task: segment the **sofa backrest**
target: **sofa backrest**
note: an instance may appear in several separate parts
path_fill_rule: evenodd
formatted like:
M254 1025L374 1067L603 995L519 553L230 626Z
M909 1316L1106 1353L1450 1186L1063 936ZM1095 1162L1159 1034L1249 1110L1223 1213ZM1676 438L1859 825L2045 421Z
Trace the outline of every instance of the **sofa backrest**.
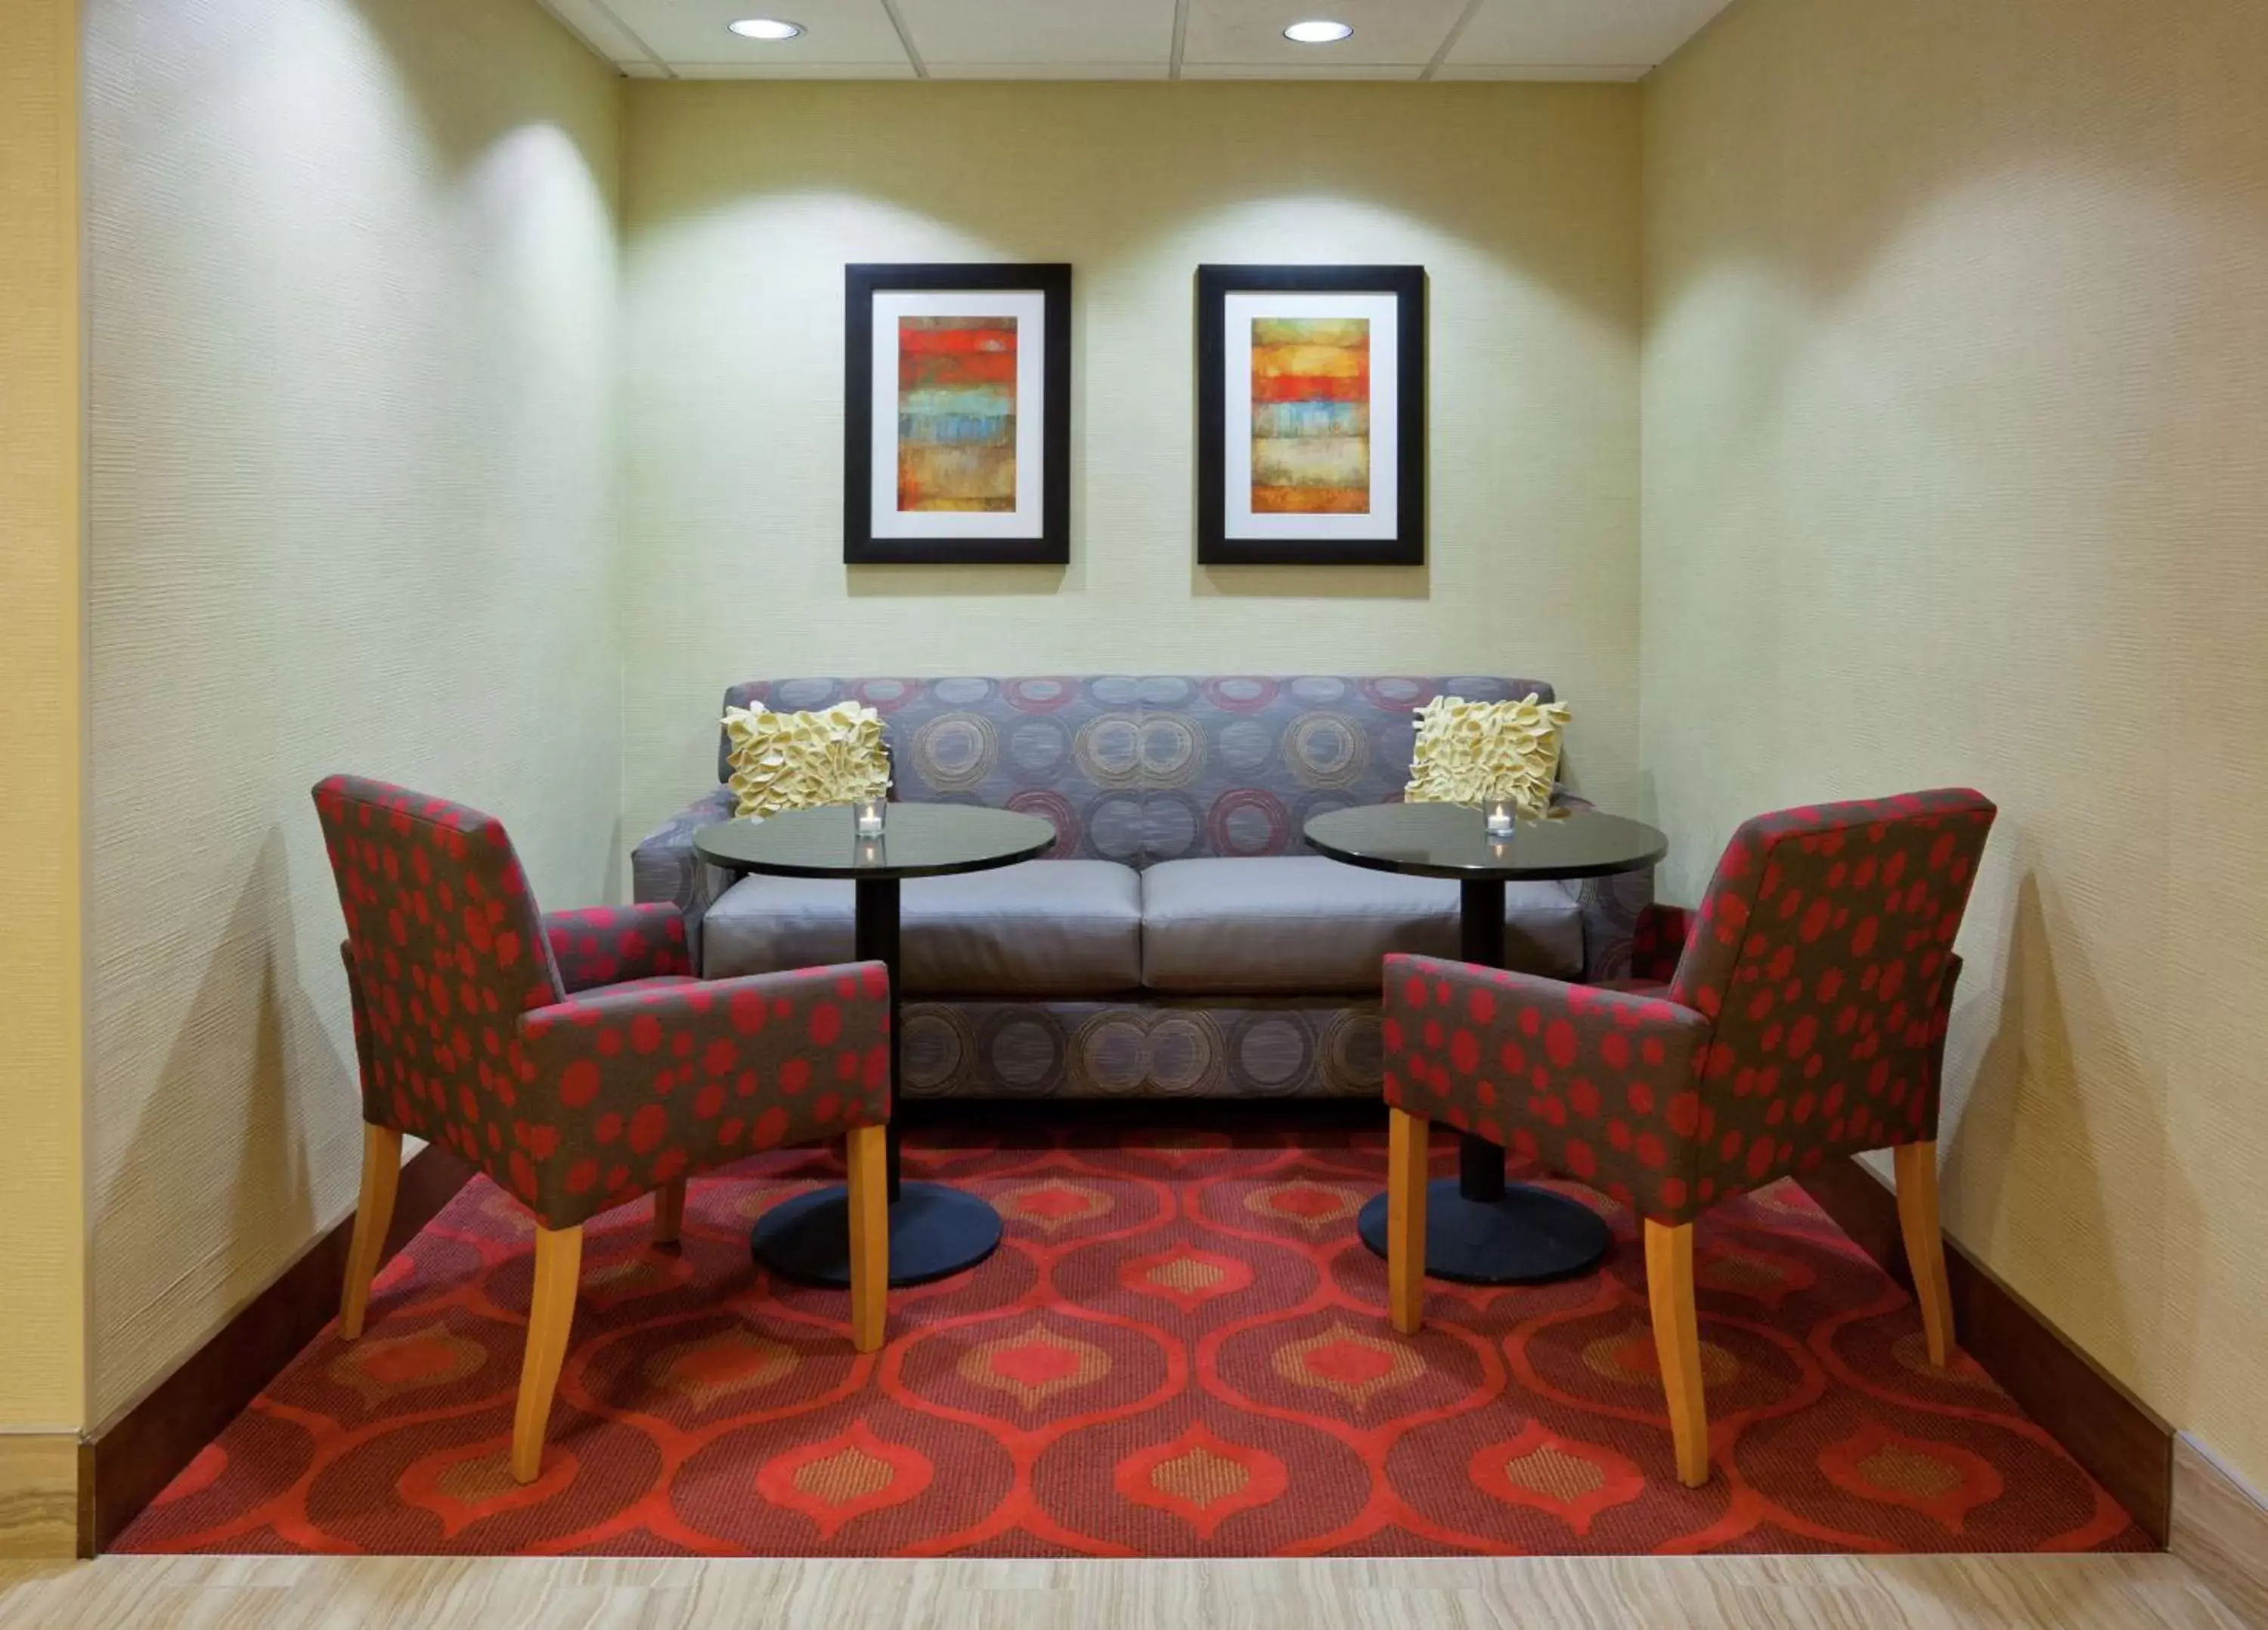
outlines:
M1300 853L1303 822L1322 810L1398 800L1409 777L1416 710L1443 693L1476 700L1555 699L1548 682L1501 677L1179 676L1108 675L1011 678L865 679L793 678L742 682L726 691L724 705L799 712L855 698L881 713L893 752L898 797L911 801L953 801L1018 809L1049 818L1060 834L1055 857L1103 858L1138 867L1179 858ZM720 730L719 779L729 778L728 745Z

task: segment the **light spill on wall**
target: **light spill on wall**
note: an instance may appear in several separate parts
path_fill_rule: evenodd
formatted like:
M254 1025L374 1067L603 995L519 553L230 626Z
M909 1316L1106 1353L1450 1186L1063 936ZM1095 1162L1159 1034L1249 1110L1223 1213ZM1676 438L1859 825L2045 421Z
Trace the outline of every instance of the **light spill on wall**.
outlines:
M1587 788L1611 804L1631 793L1635 756L1637 91L1624 86L1158 85L635 85L629 95L625 428L630 522L626 583L626 809L629 837L713 780L716 704L727 682L771 673L1507 671L1550 678L1577 708L1573 762ZM1432 563L1427 569L1197 569L1193 564L1193 276L1199 262L1423 262L1432 272ZM1067 260L1076 266L1072 564L1068 568L855 568L841 564L843 268L846 261Z
M2088 1350L2259 1483L2268 1479L2268 1420L2256 1400L2268 1313L2258 1287L2268 1215L2259 993L2268 977L2268 11L2251 0L2070 4L2064 0L1744 0L1647 85L1643 761L1675 846L1665 885L1691 900L1723 838L1745 814L1793 802L1954 781L1984 788L2004 812L1967 926L1944 1145L1951 1230Z
M618 90L612 74L526 0L89 0L87 20L92 269L92 1063L90 1122L95 1420L128 1405L353 1204L360 1141L334 896L306 790L324 772L350 768L487 807L508 821L541 895L564 905L607 895L619 799L615 580L619 543L612 404Z

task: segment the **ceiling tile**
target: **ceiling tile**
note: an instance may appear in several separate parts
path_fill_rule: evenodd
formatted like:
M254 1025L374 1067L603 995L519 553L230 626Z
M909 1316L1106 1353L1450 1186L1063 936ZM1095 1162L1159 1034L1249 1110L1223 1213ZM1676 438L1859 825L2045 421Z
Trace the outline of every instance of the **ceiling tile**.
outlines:
M1200 77L1192 65L1270 65L1328 70L1350 66L1402 65L1421 68L1434 57L1465 8L1465 0L1190 0L1184 51L1185 73ZM1282 31L1289 23L1319 17L1353 25L1356 33L1344 41L1325 46L1301 45L1284 38ZM1345 77L1328 72L1313 77Z
M1445 63L1432 77L1438 81L1541 82L1633 82L1644 78L1656 63Z
M1184 63L1182 77L1190 80L1388 80L1417 81L1424 71L1423 64L1389 63L1315 65L1259 63Z
M1169 62L1162 58L1153 62L930 63L930 77L933 79L1048 81L1162 80L1169 77Z
M1462 30L1467 0L1188 0L1182 73L1189 78L1395 79L1413 77L1440 55L1440 79L1636 79L1667 58L1722 10L1728 0L1476 0ZM595 50L634 77L904 79L916 72L885 0L540 0ZM1170 71L1175 0L895 0L899 18L932 77L960 79L1152 79ZM743 41L726 32L727 23L747 15L783 15L806 26L803 37L780 45ZM1318 16L1351 23L1357 32L1347 42L1303 47L1282 37L1285 24Z
M806 61L777 64L740 63L681 63L671 65L674 77L683 80L916 80L917 77L910 63L902 60L898 63L843 63Z
M1444 68L1504 64L1581 66L1658 65L1726 7L1728 0L1483 0L1447 58Z
M640 66L651 74L659 71L638 40L622 26L601 0L541 0L543 6L602 57L627 70Z
M899 14L918 55L935 70L955 64L1012 65L1020 63L1059 65L1065 70L1100 64L1154 64L1162 71L1170 62L1175 9L1174 0L897 0Z
M658 57L692 77L836 77L865 69L897 69L910 72L908 58L881 0L606 0L615 15ZM776 44L745 41L727 32L727 23L751 16L776 16L804 25L806 33L793 41Z

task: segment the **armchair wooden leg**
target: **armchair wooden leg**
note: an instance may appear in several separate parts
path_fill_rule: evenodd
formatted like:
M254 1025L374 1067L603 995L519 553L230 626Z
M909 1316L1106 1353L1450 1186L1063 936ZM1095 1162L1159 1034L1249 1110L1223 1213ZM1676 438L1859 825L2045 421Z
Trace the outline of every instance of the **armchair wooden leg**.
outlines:
M887 1317L889 1238L887 1128L878 1125L854 1128L847 1135L851 1317L854 1348L860 1353L873 1353L883 1346Z
M1671 1227L1648 1220L1644 1226L1649 1295L1658 1359L1667 1398L1678 1477L1689 1487L1705 1486L1710 1477L1708 1433L1695 1302L1692 1224Z
M659 1246L674 1246L680 1242L688 1181L681 1177L666 1184L656 1191L652 1243Z
M1389 1111L1389 1149L1388 1244L1388 1301L1392 1327L1402 1335L1417 1334L1422 1326L1427 1209L1429 1122L1394 1107Z
M536 1232L534 1287L527 1337L515 1415L511 1457L512 1476L519 1484L533 1482L539 1474L550 1410L568 1343L576 1302L584 1235L580 1226L556 1231L538 1226Z
M1953 1317L1942 1244L1935 1142L1896 1147L1893 1154L1902 1233L1925 1330L1927 1353L1931 1364L1941 1368L1948 1362L1954 1345Z
M400 1174L402 1134L398 1131L365 1123L359 1199L344 1280L339 1322L341 1336L350 1340L358 1338L364 1329L370 1292L394 1211Z

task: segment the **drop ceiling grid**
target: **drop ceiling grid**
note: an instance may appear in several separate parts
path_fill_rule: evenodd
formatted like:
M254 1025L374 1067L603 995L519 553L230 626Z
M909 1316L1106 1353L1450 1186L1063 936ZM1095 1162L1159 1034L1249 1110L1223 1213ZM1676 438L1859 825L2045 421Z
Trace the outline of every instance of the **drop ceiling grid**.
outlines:
M1059 79L1638 79L1721 11L1727 0L541 0L592 48L631 76L733 78L905 77ZM802 38L779 46L737 40L725 26L740 16L782 14L806 26ZM1355 35L1342 45L1306 48L1283 37L1285 24L1317 14L1353 24Z

